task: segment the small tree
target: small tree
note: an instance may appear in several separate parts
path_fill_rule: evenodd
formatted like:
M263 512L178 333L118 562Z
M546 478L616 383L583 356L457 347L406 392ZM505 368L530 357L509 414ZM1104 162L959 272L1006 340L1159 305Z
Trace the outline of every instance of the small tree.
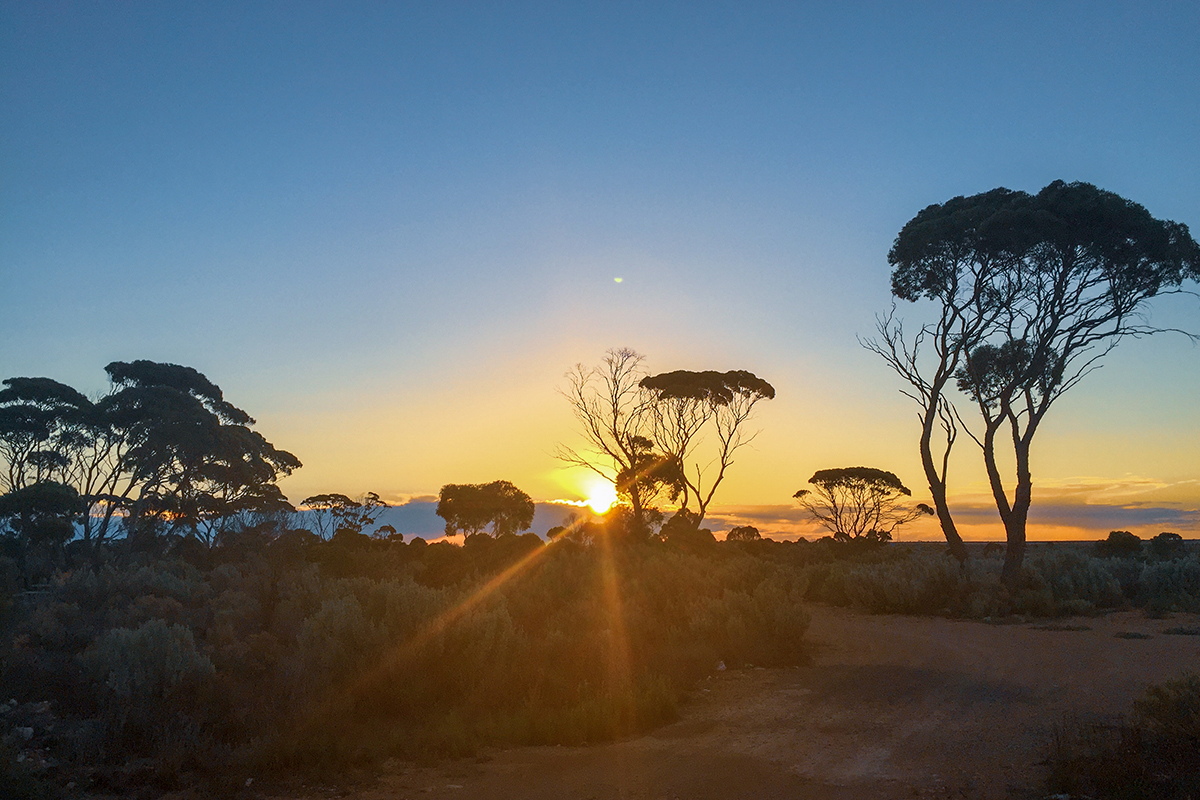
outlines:
M1110 558L1126 558L1141 555L1143 548L1143 542L1141 538L1129 531L1116 530L1110 532L1105 540L1097 542L1095 546L1095 551L1098 556Z
M344 495L335 493L315 495L304 499L301 505L314 528L314 532L323 539L328 539L340 531L359 533L375 522L381 508L386 508L387 504L380 499L377 493L369 492L357 500Z
M31 582L29 555L31 551L41 551L50 556L50 561L61 561L64 544L75 535L74 521L78 515L81 500L73 487L47 481L30 484L0 496L0 536L7 535L15 540L18 566L27 585Z
M725 541L756 541L762 538L760 532L756 527L747 525L748 526L736 526L726 533Z
M864 540L890 541L895 529L923 515L936 513L924 503L910 507L902 504L901 498L911 496L911 492L894 473L865 467L818 470L809 480L815 490L801 489L793 495L810 514L832 532L834 539L839 541Z
M483 532L488 525L492 525L492 534L496 536L528 529L532 523L535 509L532 498L509 482L500 480L487 484L447 484L441 488L436 513L446 521L445 532L448 537L461 532L469 536Z

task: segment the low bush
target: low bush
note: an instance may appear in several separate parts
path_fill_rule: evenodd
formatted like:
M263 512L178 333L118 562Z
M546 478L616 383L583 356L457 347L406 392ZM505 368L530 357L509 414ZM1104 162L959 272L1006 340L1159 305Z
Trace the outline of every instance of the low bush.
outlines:
M1054 794L1075 797L1120 798L1127 800L1188 800L1200 796L1200 675L1189 674L1150 688L1135 704L1132 716L1108 725L1078 724L1060 727L1053 740L1048 759L1047 789Z

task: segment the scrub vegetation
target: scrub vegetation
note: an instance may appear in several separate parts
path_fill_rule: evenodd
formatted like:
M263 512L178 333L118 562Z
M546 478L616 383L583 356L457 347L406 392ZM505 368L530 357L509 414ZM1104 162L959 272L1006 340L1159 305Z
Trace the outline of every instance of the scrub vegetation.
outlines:
M14 560L4 559L3 636L0 642L0 683L14 701L0 711L8 794L39 796L70 781L90 789L123 792L143 783L165 788L198 781L231 781L240 776L342 771L390 757L463 756L486 744L597 743L670 721L685 689L721 665L796 665L805 659L802 576L784 564L723 545L629 537L618 512L604 524L586 525L547 544L534 535L469 536L464 546L342 532L327 541L302 530L246 530L224 537L210 549L169 537L152 550L133 550L120 539L82 559L71 549L66 566L33 591L22 591Z
M343 532L327 540L302 530L249 528L198 548L182 537L166 538L153 550L135 550L119 539L86 559L75 558L35 591L22 591L14 562L6 560L0 680L14 701L0 709L9 792L38 796L69 781L97 790L242 780L245 775L336 773L391 757L464 756L486 745L600 742L670 721L690 685L720 667L798 665L805 661L806 600L852 606L875 612L999 618L1087 613L1140 606L1153 612L1200 608L1200 554L1186 541L1115 555L1096 545L1035 545L1015 593L1001 581L1002 555L972 557L965 567L936 545L845 541L783 542L747 537L718 542L708 531L684 527L645 537L620 506L602 520L558 529L549 543L529 534L471 535L463 545Z

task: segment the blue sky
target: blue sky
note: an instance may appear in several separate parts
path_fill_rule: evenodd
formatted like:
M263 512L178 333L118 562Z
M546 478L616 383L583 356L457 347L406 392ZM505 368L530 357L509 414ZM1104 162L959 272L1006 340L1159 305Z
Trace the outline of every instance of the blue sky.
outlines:
M196 366L259 420L259 429L307 465L284 485L290 495L374 490L395 498L432 493L443 483L510 479L540 499L578 498L579 489L550 455L573 429L556 387L574 362L596 363L607 347L631 346L647 354L652 369L751 369L774 383L780 395L759 414L762 433L735 469L721 498L732 505L782 505L815 469L861 462L890 469L920 487L911 411L887 370L855 344L889 303L886 251L899 228L925 205L999 186L1034 191L1056 178L1088 181L1142 203L1156 216L1200 227L1200 7L1190 3L881 3L731 4L599 3L6 3L0 18L0 373L46 375L98 393L108 361L146 358ZM1034 453L1037 484L1076 503L1198 508L1200 350L1179 336L1127 343L1050 416ZM1153 322L1200 330L1195 297L1157 303ZM975 453L961 448L962 503L979 493ZM1150 490L1116 501L1069 489L1115 483Z

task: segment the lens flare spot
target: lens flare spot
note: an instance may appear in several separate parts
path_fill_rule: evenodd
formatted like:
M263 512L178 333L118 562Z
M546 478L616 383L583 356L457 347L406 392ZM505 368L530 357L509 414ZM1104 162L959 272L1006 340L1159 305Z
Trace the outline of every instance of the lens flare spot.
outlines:
M619 277L614 277L614 282L619 284L623 282L623 278Z

